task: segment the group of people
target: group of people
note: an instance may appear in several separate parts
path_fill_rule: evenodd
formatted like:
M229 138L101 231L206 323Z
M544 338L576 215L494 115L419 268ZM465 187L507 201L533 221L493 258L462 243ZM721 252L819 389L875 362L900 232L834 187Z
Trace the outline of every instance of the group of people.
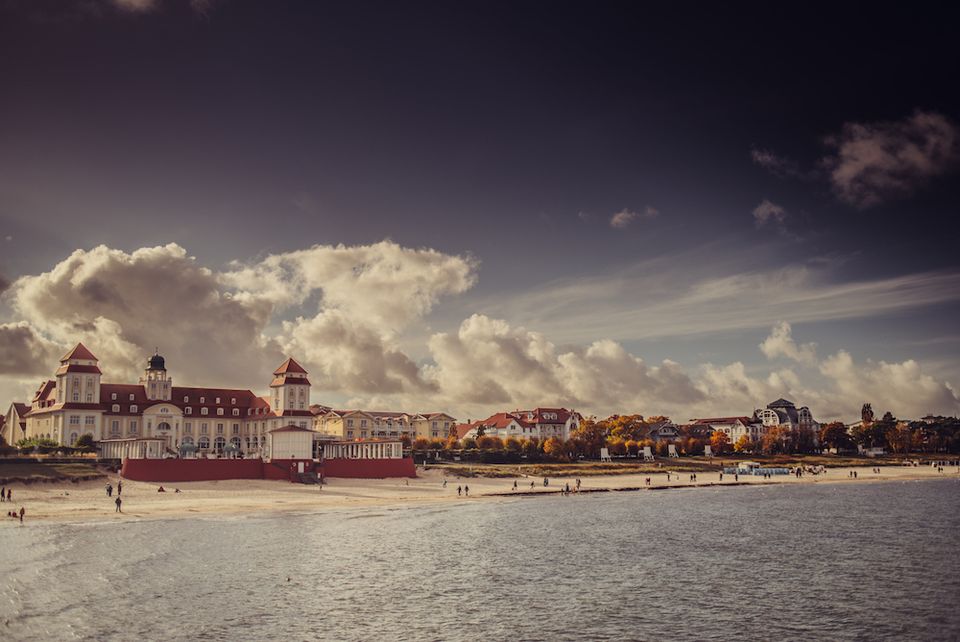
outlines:
M0 502L8 502L12 503L12 488L0 487ZM10 510L7 512L7 516L15 519L19 519L22 524L25 512L25 508L21 506L19 513L15 510Z

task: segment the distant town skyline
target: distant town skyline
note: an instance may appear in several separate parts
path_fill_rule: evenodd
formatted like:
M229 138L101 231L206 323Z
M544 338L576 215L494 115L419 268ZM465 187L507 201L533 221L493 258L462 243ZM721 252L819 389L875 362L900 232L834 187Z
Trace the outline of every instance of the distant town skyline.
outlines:
M856 418L863 402L904 417L960 413L960 264L956 252L960 149L960 94L956 82L955 16L935 5L910 17L875 7L833 7L828 19L809 7L644 7L623 3L428 3L262 3L233 0L0 0L0 400L26 402L69 347L82 340L101 360L105 381L134 381L157 346L178 385L225 385L261 391L263 380L284 357L293 356L310 371L315 402L341 407L435 411L476 419L507 408L560 406L598 415L620 412L688 418L745 414L783 396L808 405L819 421Z

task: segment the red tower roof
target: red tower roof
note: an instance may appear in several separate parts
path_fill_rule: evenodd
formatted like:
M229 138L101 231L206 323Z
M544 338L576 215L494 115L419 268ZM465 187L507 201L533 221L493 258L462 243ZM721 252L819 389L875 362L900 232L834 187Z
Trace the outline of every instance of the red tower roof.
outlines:
M62 363L69 360L89 360L98 361L98 358L89 351L82 343L78 343L75 347L60 359L61 364Z
M291 357L289 358L275 370L273 374L277 375L281 375L289 373L296 373L307 374L307 371Z

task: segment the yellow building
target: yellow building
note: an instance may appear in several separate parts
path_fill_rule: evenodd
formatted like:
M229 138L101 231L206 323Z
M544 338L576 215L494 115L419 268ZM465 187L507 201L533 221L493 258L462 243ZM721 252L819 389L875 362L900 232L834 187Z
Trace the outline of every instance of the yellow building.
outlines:
M397 439L406 437L412 440L421 437L429 439L445 439L456 422L455 418L445 413L430 413L426 414L414 413L354 410L337 410L333 409L314 417L314 430L325 437L347 440L382 438L392 438Z

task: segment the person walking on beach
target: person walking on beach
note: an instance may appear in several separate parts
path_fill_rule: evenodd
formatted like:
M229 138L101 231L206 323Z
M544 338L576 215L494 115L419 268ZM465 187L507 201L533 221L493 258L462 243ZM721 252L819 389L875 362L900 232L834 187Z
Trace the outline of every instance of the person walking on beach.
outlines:
M734 473L735 477L735 481L738 481L738 473Z
M530 485L531 490L535 488L535 482L531 480Z
M11 502L12 500L12 490L13 489L9 488L7 489L6 498L7 502Z
M458 485L457 492L458 490L458 496L461 496L462 494L462 487Z
M719 474L719 481L722 482L723 480L723 474L722 470Z
M122 481L118 479L117 489L118 499L122 493Z
M108 483L105 488L106 493L108 497L112 497L113 488L111 484Z
M445 488L447 487L447 481L445 478L443 481L442 487Z
M543 484L544 487L547 487L549 482L547 477L544 477Z
M122 514L121 505L122 501L118 491L118 496L115 500L116 509L115 512L121 512Z
M4 502L5 500L5 496L6 488L4 487L0 487L0 502Z
M579 492L580 490L581 484L581 480L582 479L578 478L576 480L576 491Z
M25 512L25 508L23 507L22 506L19 512L19 520L22 525L24 517Z
M513 489L515 492L518 488L518 484L517 480L514 480L513 485Z
M469 497L469 487L470 486L466 485L464 487L464 492L465 496Z

